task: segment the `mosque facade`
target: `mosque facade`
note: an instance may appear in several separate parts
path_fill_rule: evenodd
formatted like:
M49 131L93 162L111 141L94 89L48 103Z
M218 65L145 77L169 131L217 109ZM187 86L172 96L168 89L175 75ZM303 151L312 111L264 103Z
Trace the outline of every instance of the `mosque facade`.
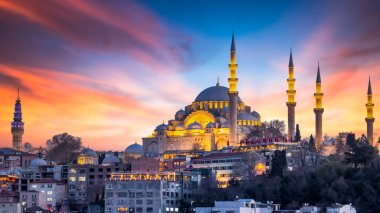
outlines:
M167 151L178 150L194 150L198 149L206 151L218 150L228 146L238 146L240 140L244 139L250 132L251 128L262 125L260 114L252 109L238 96L237 85L238 80L236 76L237 65L236 62L236 53L234 37L232 37L231 47L230 51L231 55L229 67L230 71L230 75L228 79L229 84L229 88L221 85L218 80L215 86L208 87L198 94L193 102L175 113L174 118L165 123L158 125L150 136L143 138L143 151L145 156L157 156Z

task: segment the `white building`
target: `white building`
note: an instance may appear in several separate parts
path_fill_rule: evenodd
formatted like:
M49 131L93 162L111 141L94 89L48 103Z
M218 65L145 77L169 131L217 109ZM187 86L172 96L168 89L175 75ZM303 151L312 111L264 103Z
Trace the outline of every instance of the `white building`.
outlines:
M310 206L309 204L305 204L304 206L300 208L300 213L316 213L320 212L320 209L318 207L314 206Z
M63 200L66 196L66 185L60 182L53 179L43 179L33 182L28 185L28 191L37 191L46 194L46 206L39 206L45 209L52 210L57 210L57 207L61 206Z
M253 178L249 176L251 176L264 173L266 169L264 164L265 158L257 153L251 152L253 153L235 152L228 153L212 153L208 155L198 158L193 159L191 166L196 169L201 168L210 168L215 176L215 178L218 183L218 187L224 188L228 186L228 182L231 178L242 179L246 179Z
M16 193L6 190L1 190L0 193L0 213L21 213L22 211L21 207L21 203L19 202L19 198Z
M349 204L344 205L336 203L337 204L332 205L331 207L327 207L326 210L327 213L356 213L356 211L355 207L353 207L351 203Z
M110 178L106 181L105 194L105 212L107 213L116 212L114 213L122 212L153 213L180 212L179 208L180 200L190 201L198 193L201 177L199 173L187 172L158 172L156 173L113 173Z
M230 201L215 201L215 207L199 207L195 208L195 212L198 213L252 213L270 213L274 210L273 209L272 205L260 203L252 199L238 199L240 200Z
M34 206L45 207L47 206L46 201L47 195L48 194L37 191L21 191L20 194L20 201L23 209L25 212L25 210Z

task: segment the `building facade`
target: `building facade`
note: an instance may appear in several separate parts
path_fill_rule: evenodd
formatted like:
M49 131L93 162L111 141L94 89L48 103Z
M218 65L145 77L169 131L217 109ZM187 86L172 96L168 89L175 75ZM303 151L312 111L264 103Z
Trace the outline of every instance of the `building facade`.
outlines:
M106 183L105 192L105 212L109 213L112 212L116 213L121 212L153 213L180 212L179 208L181 200L189 201L195 197L199 189L201 178L200 173L186 172L153 172L151 173L113 173Z
M46 198L45 206L39 206L45 209L52 210L59 210L62 205L63 201L66 196L66 192L67 190L66 185L60 182L53 179L40 179L42 180L34 181L35 182L29 184L28 189L28 191L36 191L42 193ZM43 203L41 200L41 204Z

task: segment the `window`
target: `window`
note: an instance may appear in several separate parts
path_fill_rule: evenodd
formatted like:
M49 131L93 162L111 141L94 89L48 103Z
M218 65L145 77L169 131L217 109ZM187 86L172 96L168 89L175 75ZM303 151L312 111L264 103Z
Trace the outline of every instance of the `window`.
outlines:
M153 204L153 200L149 199L148 201L147 199L147 204L152 205Z
M127 197L128 193L126 192L118 192L117 195L119 197Z
M52 195L53 194L52 191L47 191L48 196L49 195Z
M74 182L76 181L76 177L69 177L69 181Z
M136 200L136 204L143 204L143 200Z
M52 188L52 184L48 184L48 188Z
M129 196L130 198L134 198L135 197L135 193L133 192L129 192Z
M79 177L78 180L83 182L86 181L86 177Z
M147 192L146 195L146 197L153 197L153 192Z
M139 198L143 197L143 193L141 192L137 192L136 195L137 198Z
M52 198L47 198L47 202L52 202Z
M113 197L113 192L107 192L106 195L107 198L112 197Z

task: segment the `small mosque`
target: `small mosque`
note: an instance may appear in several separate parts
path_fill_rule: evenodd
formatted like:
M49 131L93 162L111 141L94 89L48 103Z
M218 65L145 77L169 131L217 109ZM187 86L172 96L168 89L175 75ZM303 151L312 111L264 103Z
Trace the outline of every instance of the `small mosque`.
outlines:
M236 76L236 71L238 66L236 63L236 52L234 39L233 35L231 44L229 69L230 69L229 87L221 86L218 80L215 86L208 87L199 93L191 104L176 112L174 118L165 123L158 125L150 136L143 138L143 154L148 157L157 156L168 151L177 150L189 150L200 149L206 151L219 150L228 146L235 146L250 133L251 128L262 125L260 114L252 109L239 97L237 89L238 78Z

